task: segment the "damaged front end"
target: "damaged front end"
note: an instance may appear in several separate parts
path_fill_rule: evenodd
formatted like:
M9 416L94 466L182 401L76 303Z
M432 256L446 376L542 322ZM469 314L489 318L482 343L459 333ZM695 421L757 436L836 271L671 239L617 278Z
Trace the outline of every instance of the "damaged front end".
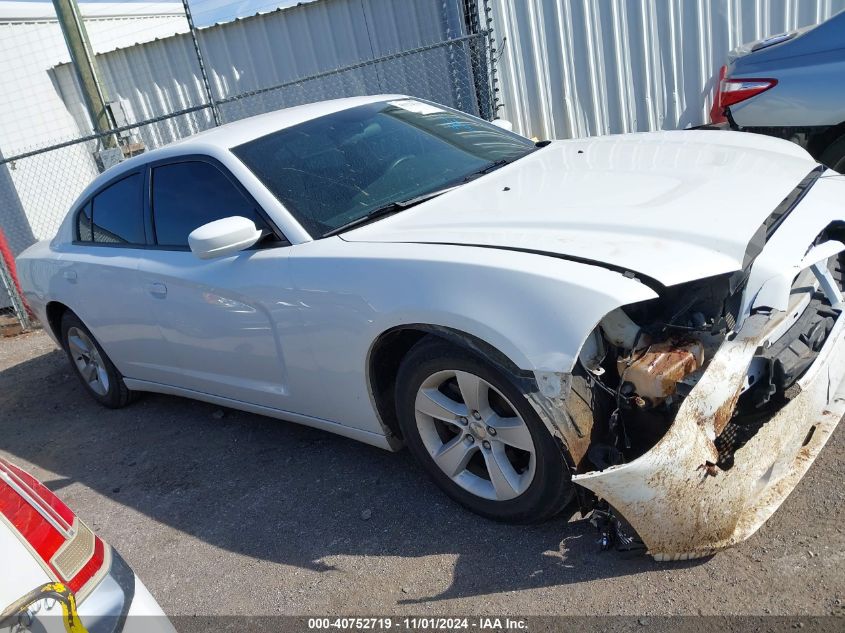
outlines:
M666 289L658 299L619 308L604 318L585 343L561 401L565 422L557 421L572 461L573 481L590 492L582 492L582 511L593 510L605 538L630 546L631 534L621 526L626 522L634 529L650 554L660 561L702 557L748 538L776 510L813 462L845 411L845 323L842 300L845 231L841 226L830 228L816 238L799 262L783 266L749 297L750 266L739 272Z

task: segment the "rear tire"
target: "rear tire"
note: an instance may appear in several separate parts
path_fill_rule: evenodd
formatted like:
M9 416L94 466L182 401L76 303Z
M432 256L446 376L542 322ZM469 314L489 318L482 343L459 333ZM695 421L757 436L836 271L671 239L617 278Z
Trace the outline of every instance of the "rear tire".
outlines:
M569 469L561 449L519 388L492 364L437 337L429 336L417 343L403 359L397 376L396 391L397 414L403 435L411 453L446 494L475 513L494 520L513 523L532 523L548 519L561 511L575 495Z
M109 408L123 408L136 398L136 393L127 388L122 376L86 326L72 311L66 311L62 318L61 325L61 341L72 367L88 393L99 403Z

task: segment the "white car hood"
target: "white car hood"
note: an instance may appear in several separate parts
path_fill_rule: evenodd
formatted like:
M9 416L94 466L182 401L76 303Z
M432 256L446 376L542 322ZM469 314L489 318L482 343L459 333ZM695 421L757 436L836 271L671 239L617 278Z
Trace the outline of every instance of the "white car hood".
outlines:
M686 131L624 135L556 142L524 158L425 203L342 235L348 241L456 244L532 251L596 262L645 275L667 286L741 269L748 242L777 206L817 164L805 151L790 142L752 134L717 131Z

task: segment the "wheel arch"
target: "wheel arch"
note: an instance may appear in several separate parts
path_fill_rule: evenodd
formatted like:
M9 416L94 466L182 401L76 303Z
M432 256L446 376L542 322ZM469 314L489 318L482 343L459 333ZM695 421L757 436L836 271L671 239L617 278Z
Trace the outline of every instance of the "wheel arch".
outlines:
M366 377L368 389L375 410L383 426L398 438L402 438L396 414L394 393L396 374L403 359L415 344L427 336L438 337L494 365L502 371L518 379L533 379L533 373L519 369L517 363L493 345L475 335L450 327L421 323L397 325L381 333L372 343L367 356L366 369Z
M61 322L65 313L69 312L73 312L68 306L58 301L51 301L46 304L45 309L48 323L47 324L55 339L61 346L62 342Z

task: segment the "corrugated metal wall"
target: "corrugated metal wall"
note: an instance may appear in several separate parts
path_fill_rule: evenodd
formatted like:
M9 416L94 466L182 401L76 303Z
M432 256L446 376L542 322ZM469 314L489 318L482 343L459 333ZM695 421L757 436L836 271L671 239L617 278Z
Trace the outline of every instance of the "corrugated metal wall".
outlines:
M463 36L463 0L322 0L200 29L198 36L216 100L399 52ZM96 55L103 79L110 96L121 100L131 122L144 120L207 102L190 36L180 35ZM453 51L442 48L404 59L364 67L292 90L285 90L220 107L225 121L307 101L379 92L406 92L454 104ZM88 121L74 74L68 63L53 70L58 88L69 110L80 123ZM154 128L162 137L145 141L154 147L211 125L208 110L176 122L185 129L169 129L166 122Z
M683 128L707 122L714 82L729 50L740 44L805 25L819 23L845 8L845 0L487 0L492 10L495 40L499 49L500 116L511 120L519 132L542 138L566 138L613 133Z

